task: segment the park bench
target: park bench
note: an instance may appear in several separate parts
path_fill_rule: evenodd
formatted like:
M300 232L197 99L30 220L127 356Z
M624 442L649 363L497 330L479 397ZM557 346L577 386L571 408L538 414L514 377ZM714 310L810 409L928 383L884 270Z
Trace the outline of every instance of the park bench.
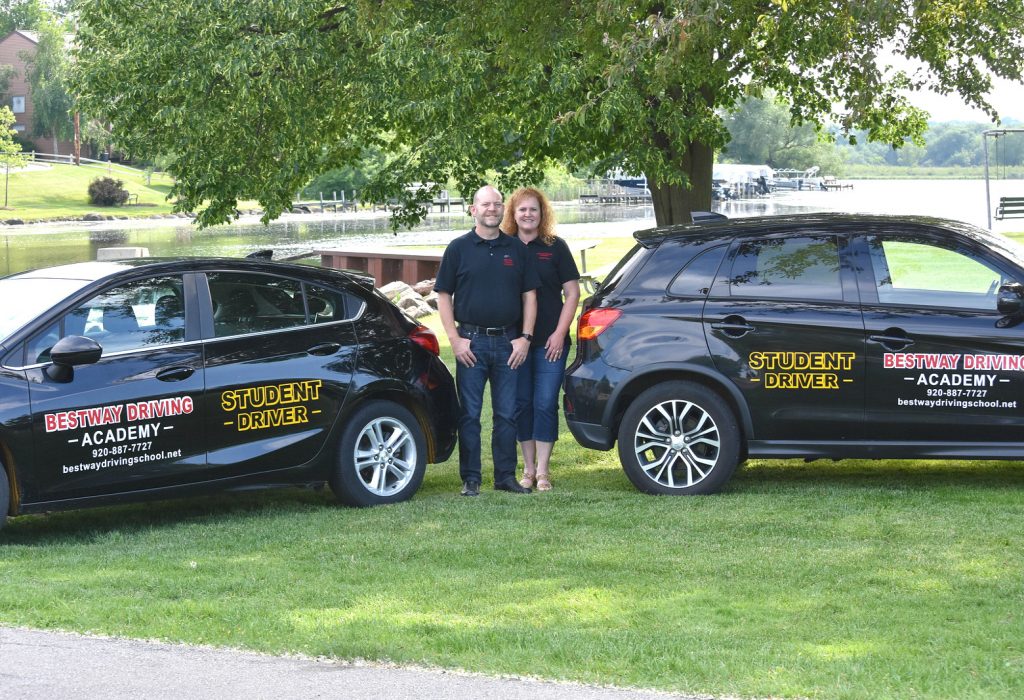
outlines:
M612 263L594 270L581 272L579 283L586 293L593 294L597 292L600 284L617 263Z
M125 202L126 205L130 205L134 204L137 205L139 201L139 195L136 193L129 193Z
M1024 197L1001 197L997 209L995 218L999 220L1011 218L1024 218Z

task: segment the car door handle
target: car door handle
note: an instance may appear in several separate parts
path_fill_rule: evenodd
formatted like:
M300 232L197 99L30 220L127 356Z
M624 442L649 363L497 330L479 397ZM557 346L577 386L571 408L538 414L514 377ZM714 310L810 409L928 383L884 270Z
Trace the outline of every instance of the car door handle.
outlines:
M307 350L307 354L318 356L327 356L335 354L341 347L339 343L324 343L312 347Z
M195 370L193 367L181 366L183 367L174 367L159 371L156 376L157 379L163 381L180 381L189 378L194 374Z
M711 324L711 329L720 330L730 337L741 337L746 334L755 330L755 327L745 322L742 318L733 316L734 317L728 317L721 322L716 322Z
M869 341L878 343L891 349L904 349L913 345L914 341L908 337L902 336L878 335L871 335L867 337Z

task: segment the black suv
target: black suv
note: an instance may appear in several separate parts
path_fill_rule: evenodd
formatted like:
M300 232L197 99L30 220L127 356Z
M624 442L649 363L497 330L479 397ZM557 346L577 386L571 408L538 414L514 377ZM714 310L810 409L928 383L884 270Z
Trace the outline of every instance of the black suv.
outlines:
M700 494L718 491L746 458L1024 458L1024 248L1004 237L961 223L937 219L844 215L805 215L741 219L637 231L637 243L584 306L578 329L578 353L565 378L565 414L574 437L584 446L608 451L616 441L624 471L637 489L654 494Z

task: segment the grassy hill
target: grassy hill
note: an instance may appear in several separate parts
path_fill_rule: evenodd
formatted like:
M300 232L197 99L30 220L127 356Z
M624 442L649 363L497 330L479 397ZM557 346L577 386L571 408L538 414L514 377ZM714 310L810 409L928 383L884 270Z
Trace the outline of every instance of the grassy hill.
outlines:
M44 220L80 218L89 212L126 217L144 217L171 212L172 206L166 198L171 186L170 178L161 174L154 174L147 185L147 176L143 171L130 172L115 165L109 170L101 166L85 166L32 164L29 169L10 172L7 190L7 207L0 209L0 220L19 219L27 222ZM100 207L89 202L87 191L90 181L107 176L123 181L126 189L138 197L138 202L116 207ZM5 173L0 169L0 180ZM3 201L0 191L0 206Z

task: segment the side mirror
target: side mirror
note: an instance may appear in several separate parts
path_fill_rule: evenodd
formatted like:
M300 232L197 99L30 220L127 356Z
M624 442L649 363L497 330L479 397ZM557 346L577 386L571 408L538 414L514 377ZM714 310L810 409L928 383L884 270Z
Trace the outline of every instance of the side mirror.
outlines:
M999 313L1005 316L1013 316L1019 314L1024 306L1024 285L1017 283L1008 283L1000 286L998 290L997 303L997 309Z
M52 364L46 370L48 376L56 381L67 382L73 377L73 366L92 364L98 361L102 354L102 347L93 339L81 336L66 336L57 342L50 350L50 357Z

